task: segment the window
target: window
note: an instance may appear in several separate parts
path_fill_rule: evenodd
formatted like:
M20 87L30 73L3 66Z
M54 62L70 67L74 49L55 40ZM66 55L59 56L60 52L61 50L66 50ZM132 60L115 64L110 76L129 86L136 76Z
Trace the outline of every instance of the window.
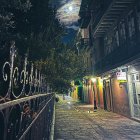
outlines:
M130 15L129 13L128 19L128 23L129 33L129 37L132 37L135 33L135 25L134 16L132 12Z
M137 15L138 21L137 20L139 29L140 32L140 10Z
M137 100L136 89L135 83L132 83L133 96L134 105L135 104L137 104Z
M118 48L119 45L119 34L117 30L115 32L115 43Z
M140 2L139 0L137 7L137 21L139 30L140 32Z
M109 35L104 38L105 54L109 54L113 49L112 43L113 41L113 39L111 35L109 37Z
M113 50L117 47L119 47L119 34L117 29L115 27L112 37L112 44Z
M139 82L140 81L140 77L139 73L135 73L137 74L133 74L132 77L132 81L135 82Z
M120 35L122 40L126 40L126 33L125 28L125 24L126 23L122 22L120 24Z

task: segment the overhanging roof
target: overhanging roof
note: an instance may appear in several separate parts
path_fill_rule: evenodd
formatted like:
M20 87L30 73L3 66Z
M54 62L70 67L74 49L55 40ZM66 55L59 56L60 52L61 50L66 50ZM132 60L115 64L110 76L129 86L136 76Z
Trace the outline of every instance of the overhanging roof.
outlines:
M110 5L106 11L100 19L98 23L96 24L98 25L94 24L93 25L93 29L94 27L93 34L95 36L99 36L97 37L103 36L110 27L114 24L124 11L126 11L130 5L131 6L135 1L136 0L113 0L113 1Z

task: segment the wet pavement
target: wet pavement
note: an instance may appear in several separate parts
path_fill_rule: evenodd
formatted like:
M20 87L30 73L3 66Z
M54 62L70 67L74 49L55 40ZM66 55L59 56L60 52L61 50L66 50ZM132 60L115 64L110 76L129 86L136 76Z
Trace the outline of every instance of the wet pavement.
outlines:
M140 140L140 123L137 122L117 114L99 109L95 112L93 111L93 107L90 105L86 105L79 103L78 103L70 98L66 97L65 96L65 101L61 98L59 102L56 105L55 127L55 132L54 139L57 140Z

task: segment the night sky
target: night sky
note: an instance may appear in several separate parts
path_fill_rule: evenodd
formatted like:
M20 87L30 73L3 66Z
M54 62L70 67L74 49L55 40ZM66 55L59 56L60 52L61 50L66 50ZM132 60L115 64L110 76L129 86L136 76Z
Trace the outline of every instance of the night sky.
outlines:
M67 33L62 39L62 41L66 44L72 44L75 38L75 36L77 32L77 30L74 30L70 28L71 29L66 29L66 33Z
M57 9L57 17L60 21L61 24L65 25L66 29L66 33L67 33L62 40L65 42L63 43L71 43L74 38L76 33L77 33L79 27L78 26L78 21L79 17L78 15L80 8L81 0L51 0L51 2Z

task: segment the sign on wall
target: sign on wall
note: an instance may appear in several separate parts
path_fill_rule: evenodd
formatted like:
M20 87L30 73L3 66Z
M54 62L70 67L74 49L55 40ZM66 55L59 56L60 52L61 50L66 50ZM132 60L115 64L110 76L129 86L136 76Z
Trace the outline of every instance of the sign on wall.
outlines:
M126 73L127 72L118 72L116 73L117 79L119 82L127 82Z

